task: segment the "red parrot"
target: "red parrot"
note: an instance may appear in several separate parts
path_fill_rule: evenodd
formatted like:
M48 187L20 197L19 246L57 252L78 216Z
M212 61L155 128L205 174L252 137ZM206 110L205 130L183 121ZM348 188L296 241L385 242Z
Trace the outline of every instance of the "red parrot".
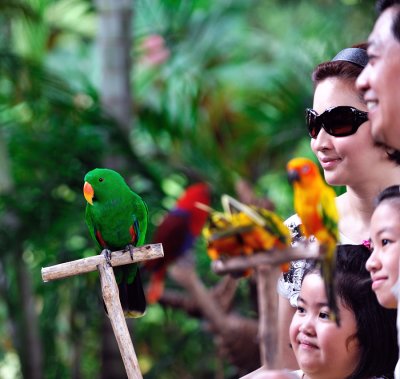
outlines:
M178 200L175 206L166 216L156 230L153 236L152 243L162 243L164 252L164 259L148 261L144 264L145 268L152 273L147 291L147 302L154 303L158 301L162 295L164 290L164 284L167 267L183 255L192 248L197 237L200 235L208 217L208 211L198 208L197 203L200 203L209 206L211 201L210 190L207 184L203 183L198 183L190 185Z

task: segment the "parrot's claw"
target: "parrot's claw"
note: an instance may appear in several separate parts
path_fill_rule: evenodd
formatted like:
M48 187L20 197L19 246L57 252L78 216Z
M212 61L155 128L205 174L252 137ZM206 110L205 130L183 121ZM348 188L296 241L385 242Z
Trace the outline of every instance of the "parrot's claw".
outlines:
M111 260L112 251L108 249L104 249L101 254L103 254L103 256L104 256L107 263L110 267L112 267Z
M128 244L125 248L124 250L125 252L129 251L130 256L132 261L133 261L133 252L134 246L132 244Z

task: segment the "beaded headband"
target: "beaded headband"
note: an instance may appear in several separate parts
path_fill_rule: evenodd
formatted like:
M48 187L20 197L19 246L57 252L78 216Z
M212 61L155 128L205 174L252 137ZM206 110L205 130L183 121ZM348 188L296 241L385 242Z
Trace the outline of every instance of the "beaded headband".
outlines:
M368 61L368 56L366 50L359 48L346 48L338 53L331 61L347 61L357 65L363 68L367 65Z

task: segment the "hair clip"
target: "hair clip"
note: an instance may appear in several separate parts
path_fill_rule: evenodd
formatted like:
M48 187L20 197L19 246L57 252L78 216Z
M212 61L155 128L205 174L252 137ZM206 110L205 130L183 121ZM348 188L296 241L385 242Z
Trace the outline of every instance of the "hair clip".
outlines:
M339 52L331 61L347 61L357 65L363 68L367 65L368 61L368 56L366 50L359 48L346 48Z
M371 241L370 239L366 239L362 241L362 245L363 245L370 251L372 251Z

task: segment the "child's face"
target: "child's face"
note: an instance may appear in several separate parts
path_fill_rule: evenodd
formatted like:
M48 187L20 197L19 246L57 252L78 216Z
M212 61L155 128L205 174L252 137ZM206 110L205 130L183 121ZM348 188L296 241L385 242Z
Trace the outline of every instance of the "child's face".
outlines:
M341 318L341 326L339 327L329 318L330 310L327 304L323 280L318 273L310 273L304 278L298 302L298 308L292 320L289 331L291 343L300 368L311 378L346 377L354 371L360 359L360 351L357 338L355 336L357 328L356 322L353 312L344 307L339 300L338 302Z
M372 288L375 293L380 304L387 308L397 308L397 300L393 292L393 288L397 282L399 271L400 245L400 214L398 208L393 206L390 202L384 200L375 210L372 216L371 221L370 233L373 247L373 251L366 264L366 268L370 272L373 283Z

